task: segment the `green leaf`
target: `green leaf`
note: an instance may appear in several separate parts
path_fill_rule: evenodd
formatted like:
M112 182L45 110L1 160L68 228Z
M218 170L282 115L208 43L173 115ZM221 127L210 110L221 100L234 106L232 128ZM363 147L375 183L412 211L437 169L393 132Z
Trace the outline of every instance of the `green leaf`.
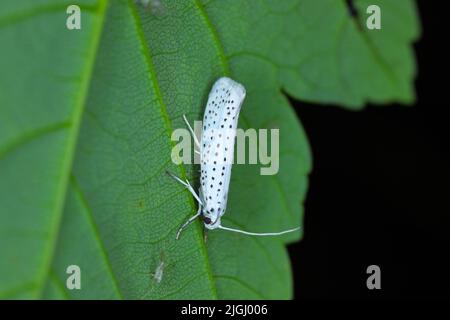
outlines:
M277 175L261 176L259 165L234 165L228 207L222 223L252 231L282 230L298 225L303 214L302 204L307 190L307 176L311 169L311 156L305 134L282 90L299 99L321 103L336 103L347 108L358 108L368 101L382 103L389 101L410 102L414 97L412 86L414 63L410 45L419 33L412 1L379 2L384 16L382 31L363 31L365 1L355 1L360 13L358 22L348 15L345 1L256 1L78 1L82 11L82 29L69 31L65 26L67 1L5 1L0 6L0 40L3 45L0 83L0 297L12 298L85 299L171 299L204 298L209 299L292 298L292 277L285 245L300 239L302 232L275 238L258 238L220 231L209 232L205 243L200 221L189 227L178 241L173 238L180 224L196 211L196 205L190 193L163 173L168 170L195 183L198 179L198 166L176 166L171 161L171 134L174 128L185 128L181 117L184 113L192 121L201 117L210 87L219 76L227 75L244 84L248 92L239 121L240 128L280 128L280 168ZM77 264L81 269L81 290L68 290L66 268ZM158 268L163 270L160 281L154 277Z
M396 101L403 103L411 103L414 99L414 89L412 80L415 75L415 64L411 42L417 39L420 33L413 1L409 0L352 0L357 8L359 19L352 18L344 0L316 0L259 1L244 1L238 6L225 4L221 1L212 1L206 7L214 23L220 31L226 58L232 61L236 58L243 57L253 58L272 65L276 69L279 86L290 95L300 100L329 104L337 104L347 108L358 109L368 102L385 103ZM379 5L382 13L382 30L369 30L365 27L367 18L366 9L371 4Z
M77 135L84 106L102 23L104 3L86 2L82 26L90 32L69 32L65 27L66 9L68 3L53 1L30 1L26 4L18 1L2 1L0 20L0 40L2 47L0 86L0 274L0 297L35 298L40 296L47 279L59 228L66 189L71 168Z

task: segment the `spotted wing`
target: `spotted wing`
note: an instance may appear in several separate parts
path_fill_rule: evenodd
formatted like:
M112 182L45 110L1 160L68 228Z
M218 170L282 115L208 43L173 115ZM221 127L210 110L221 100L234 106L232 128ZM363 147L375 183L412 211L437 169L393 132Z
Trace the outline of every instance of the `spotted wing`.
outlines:
M215 82L209 95L203 119L203 128L201 142L201 186L204 198L205 206L206 211L214 216L222 216L226 208L231 171L234 154L234 146L237 126L240 109L246 94L245 89L242 85L227 77L222 77Z

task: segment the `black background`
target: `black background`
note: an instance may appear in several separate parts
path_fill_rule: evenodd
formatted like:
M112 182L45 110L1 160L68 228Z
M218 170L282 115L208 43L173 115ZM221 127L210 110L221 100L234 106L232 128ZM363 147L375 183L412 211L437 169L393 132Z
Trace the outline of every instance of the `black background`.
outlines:
M445 117L448 97L450 93L448 68L449 50L444 45L450 38L450 31L446 27L448 10L432 1L420 1L418 5L422 26L422 38L414 45L418 63L418 76L415 81L418 102L413 106L392 105L382 106L368 106L364 111L358 112L347 111L334 106L318 106L292 101L308 135L313 154L314 166L310 179L310 186L305 206L305 238L300 242L289 246L289 252L292 260L296 298L450 298L450 265L448 257L450 253L450 217L449 203L450 179L448 142L444 137L448 132L449 117ZM371 263L381 267L381 290L368 290L366 286L366 269Z

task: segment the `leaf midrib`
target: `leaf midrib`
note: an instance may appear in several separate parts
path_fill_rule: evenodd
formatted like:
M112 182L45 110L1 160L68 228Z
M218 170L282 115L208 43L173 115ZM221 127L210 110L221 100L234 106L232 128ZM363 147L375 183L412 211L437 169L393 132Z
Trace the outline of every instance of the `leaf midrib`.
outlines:
M82 81L79 92L74 104L75 105L72 117L72 127L69 131L69 135L61 171L62 177L56 190L58 191L55 197L56 201L55 209L51 214L52 225L49 229L50 237L49 243L43 254L44 258L44 264L42 267L41 275L37 278L38 288L36 294L36 298L42 297L45 282L49 274L54 254L56 249L57 239L61 223L65 197L67 193L69 178L72 167L79 130L84 107L86 103L87 95L94 66L94 64L100 40L100 36L102 32L107 3L106 0L100 0L96 12L98 19L94 19L93 29L88 52L86 56L86 62L81 77Z
M230 72L228 61L227 61L224 49L221 43L217 32L203 7L198 0L194 0L196 7L205 21L207 28L210 32L220 61L224 75L229 76ZM294 217L294 214L288 203L284 193L283 192L279 181L277 176L272 176L274 180L276 186L281 196L282 200L284 206L286 211ZM263 295L254 289L249 286L245 286L245 283L241 281L240 284L246 287L254 290L251 290L263 297ZM247 125L248 128L250 123L245 117L246 116L241 115L242 119ZM213 275L215 279L217 275ZM229 277L230 280L233 277Z
M208 29L210 32L213 39L214 45L216 49L224 75L229 76L230 72L228 61L227 61L224 49L221 43L217 32L202 5L198 0L193 0L202 17L204 19ZM281 185L277 176L271 176L274 180L277 190L280 194L282 199L283 204L286 210L291 216L295 216L287 201L286 197L282 190ZM250 128L250 121L242 114L240 116L246 125ZM284 96L282 92L280 93Z
M161 93L155 70L153 61L150 53L150 49L146 42L142 26L142 23L132 0L128 0L128 7L131 12L138 37L140 41L141 49L145 59L150 80L153 86L153 89L157 98L166 129L168 138L172 147L174 147L174 143L171 139L171 133L173 130L172 123L169 117L165 103ZM201 254L203 258L208 277L212 295L213 295L216 300L218 297L215 283L213 279L212 271L207 254L207 251L201 233L200 225L196 222L195 227L195 238L197 241L198 246L201 250ZM178 165L182 178L186 179L186 171L183 164ZM189 203L193 211L196 210L194 201L192 196L189 196Z

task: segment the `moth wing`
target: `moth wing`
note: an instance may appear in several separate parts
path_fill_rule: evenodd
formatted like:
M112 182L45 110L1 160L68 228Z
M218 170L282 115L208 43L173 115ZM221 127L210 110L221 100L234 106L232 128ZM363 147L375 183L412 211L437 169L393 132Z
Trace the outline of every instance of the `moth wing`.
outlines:
M203 121L203 128L201 142L201 187L204 195L206 211L223 216L226 208L231 171L232 164L234 156L234 148L236 132L239 114L241 106L245 98L245 89L242 85L227 77L222 77L215 82L210 92L205 110Z

